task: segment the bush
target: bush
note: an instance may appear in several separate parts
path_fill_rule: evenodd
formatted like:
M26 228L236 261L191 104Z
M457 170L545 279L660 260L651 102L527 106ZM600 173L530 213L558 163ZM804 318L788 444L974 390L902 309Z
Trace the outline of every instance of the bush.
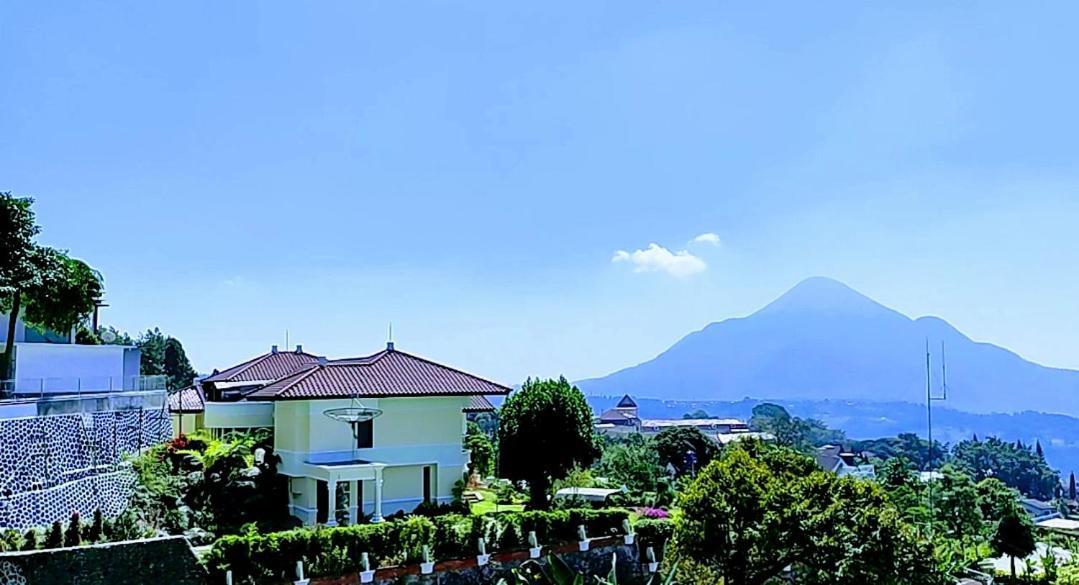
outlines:
M77 511L73 511L67 528L64 533L63 540L63 545L66 547L76 547L82 545L81 524L79 513Z
M62 523L57 519L52 525L46 537L44 548L49 549L59 548L63 547L63 540L64 540Z
M657 519L641 518L634 525L634 530L638 536L638 541L642 551L650 546L654 549L657 559L662 559L666 543L673 537L674 523L668 519Z
M277 583L294 579L296 561L303 561L307 574L313 577L340 576L355 572L362 553L367 552L373 567L400 565L421 560L423 545L431 546L436 559L467 558L478 554L478 539L485 538L489 551L527 548L527 532L533 529L544 544L577 540L577 525L585 525L590 538L621 533L622 521L629 517L627 510L562 510L554 512L511 512L479 516L447 514L432 518L413 516L400 520L333 528L304 528L265 534L254 533L221 537L216 541L204 561L211 574L211 582L222 582L225 570L232 570L236 582Z

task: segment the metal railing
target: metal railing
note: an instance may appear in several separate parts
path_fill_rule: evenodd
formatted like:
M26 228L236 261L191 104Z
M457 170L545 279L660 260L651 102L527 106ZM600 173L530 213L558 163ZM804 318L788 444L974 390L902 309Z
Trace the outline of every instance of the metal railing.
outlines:
M117 377L105 376L71 377L23 378L0 380L0 400L44 399L63 396L78 396L96 394L105 394L117 392L136 392L165 390L167 378L163 375L154 375L150 376L131 376Z

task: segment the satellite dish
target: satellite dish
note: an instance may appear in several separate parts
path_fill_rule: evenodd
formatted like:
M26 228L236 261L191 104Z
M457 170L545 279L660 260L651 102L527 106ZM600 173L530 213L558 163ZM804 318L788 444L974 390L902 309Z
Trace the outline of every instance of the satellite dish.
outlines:
M106 329L100 335L101 340L106 344L113 343L117 338L116 334L112 330Z

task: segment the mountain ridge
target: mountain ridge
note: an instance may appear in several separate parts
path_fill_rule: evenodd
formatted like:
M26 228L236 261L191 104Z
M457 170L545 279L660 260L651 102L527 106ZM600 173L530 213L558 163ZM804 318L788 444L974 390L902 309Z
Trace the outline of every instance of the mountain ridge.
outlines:
M911 318L876 301L841 282L823 276L806 279L750 315L716 321L686 335L652 359L598 378L581 380L577 383L587 394L629 394L676 400L736 400L749 397L800 400L856 400L924 402L926 387L925 355L927 339L932 353L931 382L935 392L941 391L941 344L947 352L949 407L972 412L1016 412L1027 410L1079 415L1079 371L1041 366L1005 348L971 339L938 315Z

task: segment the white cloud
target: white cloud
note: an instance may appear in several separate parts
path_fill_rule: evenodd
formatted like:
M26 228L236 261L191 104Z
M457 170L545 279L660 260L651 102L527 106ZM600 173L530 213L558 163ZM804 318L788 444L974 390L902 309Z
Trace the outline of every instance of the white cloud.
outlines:
M703 233L695 237L691 242L694 243L706 243L718 246L721 242L720 238L717 234L709 232L710 233Z
M662 272L678 278L684 278L707 270L707 264L700 258L685 250L677 251L672 251L655 243L650 243L646 249L629 252L624 250L618 250L612 258L612 262L630 262L634 267L634 272L640 273L647 272Z

